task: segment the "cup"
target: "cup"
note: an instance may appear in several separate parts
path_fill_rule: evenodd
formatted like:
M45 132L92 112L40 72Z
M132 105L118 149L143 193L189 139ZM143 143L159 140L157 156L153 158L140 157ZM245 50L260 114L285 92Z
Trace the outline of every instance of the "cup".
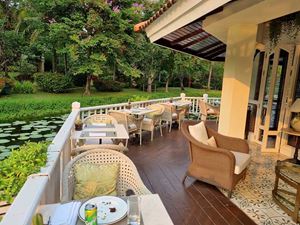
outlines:
M133 196L129 196L127 201L128 205L127 218L127 224L130 225L140 225L141 223L141 202L140 197L136 195L131 195Z

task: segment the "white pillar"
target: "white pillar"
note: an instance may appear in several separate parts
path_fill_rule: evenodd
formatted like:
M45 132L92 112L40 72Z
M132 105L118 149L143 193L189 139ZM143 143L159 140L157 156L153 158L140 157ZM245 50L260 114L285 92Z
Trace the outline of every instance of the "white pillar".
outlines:
M257 30L257 25L247 24L241 24L239 25L235 25L229 28L227 38L227 43L226 56L224 68L224 72L222 92L219 126L219 132L225 135L242 138L244 137L247 109L251 82L253 58L255 49Z
M80 103L78 102L73 102L72 105L72 111L79 110L80 110Z
M203 98L204 102L208 102L208 94L203 94Z
M185 93L181 93L180 96L182 101L185 101L186 94Z

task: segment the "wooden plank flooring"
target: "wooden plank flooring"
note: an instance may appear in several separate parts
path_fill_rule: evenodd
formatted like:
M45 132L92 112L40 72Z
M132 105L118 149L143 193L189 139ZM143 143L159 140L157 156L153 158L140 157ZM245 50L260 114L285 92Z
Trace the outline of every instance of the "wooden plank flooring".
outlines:
M175 225L250 225L255 224L249 217L236 206L216 188L214 186L189 178L184 186L181 182L187 168L189 162L188 155L188 148L187 143L179 130L173 128L171 134L164 129L164 136L160 137L159 132L155 131L154 141L150 143L150 135L144 134L143 139L144 139L142 147L136 144L129 145L129 151L127 154L134 162L138 170L143 181L150 191L159 194L169 214Z

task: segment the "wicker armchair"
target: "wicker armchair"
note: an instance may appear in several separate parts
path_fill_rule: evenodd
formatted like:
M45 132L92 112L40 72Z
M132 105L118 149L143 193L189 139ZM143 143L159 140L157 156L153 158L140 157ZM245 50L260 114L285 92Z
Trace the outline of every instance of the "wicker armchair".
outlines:
M201 119L202 121L206 121L209 118L215 118L216 120L217 123L219 119L219 110L217 110L217 108L208 107L208 105L205 101L201 100L199 100L199 113L198 120Z
M162 116L164 112L165 109L164 106L163 106L159 104L155 104L147 106L149 109L153 109L157 111L147 114L143 121L142 126L142 130L149 131L151 132L151 141L153 141L153 136L154 130L156 126L159 126L161 136L163 136L162 131Z
M213 147L198 141L190 134L188 126L196 124L192 121L185 121L182 125L182 132L187 139L189 144L189 150L191 162L189 166L183 181L184 182L187 176L190 176L213 185L224 188L228 191L228 197L230 197L234 188L239 181L246 176L247 166L250 162L249 147L247 141L242 139L225 136L220 134L216 131L206 126L207 133L209 138L213 136L217 142L217 147Z
M115 124L117 123L116 119L109 115L105 114L95 114L93 115L92 115L84 119L83 122L84 124L88 124L88 125L92 124L96 123L94 124L100 123L111 124Z
M123 144L124 143L120 143L118 144L104 144L98 145L100 144L90 145L86 145L72 149L71 154L73 156L77 156L77 155L87 151L93 150L101 148L114 150L119 152L124 153L126 151L128 151L128 147L127 149Z
M152 194L146 187L143 183L134 164L128 157L123 154L113 150L103 149L99 148L99 149L86 152L81 154L77 156L68 163L65 168L63 175L63 187L62 202L71 201L73 197L75 180L74 171L74 166L79 163L105 164L112 163L119 163L120 169L118 178L117 183L117 192L118 196L126 196L126 191L131 190L137 195Z
M179 125L179 130L181 126L181 120L182 122L185 116L185 112L181 110L176 110L176 107L169 103L163 103L160 105L163 105L165 110L162 116L162 121L164 121L168 123L169 125L169 132L171 132L173 122L177 122Z
M140 146L142 143L142 128L143 116L137 117L136 117L125 112L112 110L114 111L109 111L109 115L116 119L117 122L124 125L129 135L136 134L138 134L140 138ZM128 144L128 141L126 141L126 148Z

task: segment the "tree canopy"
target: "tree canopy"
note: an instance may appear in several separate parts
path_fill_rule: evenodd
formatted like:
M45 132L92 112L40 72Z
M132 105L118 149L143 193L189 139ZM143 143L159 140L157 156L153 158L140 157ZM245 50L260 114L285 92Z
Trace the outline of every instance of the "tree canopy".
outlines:
M132 86L145 87L150 93L155 85L165 85L167 89L171 82L179 81L182 88L186 85L191 86L196 82L204 87L207 83L210 63L189 55L173 51L151 44L143 33L137 33L133 32L133 26L139 22L148 19L161 5L162 1L155 2L143 0L58 0L54 1L44 0L2 0L0 4L0 70L4 71L7 77L9 71L16 71L24 73L35 72L51 71L55 73L63 73L67 76L82 76L86 81L86 89L85 94L90 94L90 89L93 79L126 81ZM220 78L222 72L218 68L212 76ZM219 83L212 88L220 89ZM211 83L215 84L213 78Z

